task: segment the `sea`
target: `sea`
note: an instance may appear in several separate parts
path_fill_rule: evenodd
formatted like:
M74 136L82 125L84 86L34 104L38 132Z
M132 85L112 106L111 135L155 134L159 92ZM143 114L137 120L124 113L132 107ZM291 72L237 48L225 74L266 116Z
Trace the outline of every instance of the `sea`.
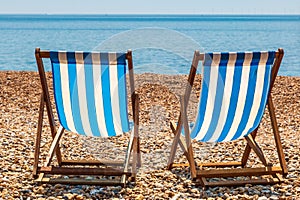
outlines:
M168 74L188 74L195 49L201 52L267 51L282 48L286 52L278 75L291 76L300 76L300 15L47 15L12 15L0 15L0 70L31 71L37 71L34 53L36 47L46 50L91 51L112 51L125 52L130 48L133 52L133 58L135 73L141 73L146 72ZM46 69L51 70L50 64L46 63Z

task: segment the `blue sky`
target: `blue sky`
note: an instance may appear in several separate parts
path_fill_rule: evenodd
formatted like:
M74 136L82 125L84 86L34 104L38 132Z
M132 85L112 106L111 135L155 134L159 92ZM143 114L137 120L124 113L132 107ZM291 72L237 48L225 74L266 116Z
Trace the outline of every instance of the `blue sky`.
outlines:
M12 13L27 14L31 13L36 14L113 14L300 14L300 5L299 0L247 0L249 1L241 0L209 0L205 1L201 0L104 0L51 0L47 1L33 0L2 0L0 8L0 13L5 14Z

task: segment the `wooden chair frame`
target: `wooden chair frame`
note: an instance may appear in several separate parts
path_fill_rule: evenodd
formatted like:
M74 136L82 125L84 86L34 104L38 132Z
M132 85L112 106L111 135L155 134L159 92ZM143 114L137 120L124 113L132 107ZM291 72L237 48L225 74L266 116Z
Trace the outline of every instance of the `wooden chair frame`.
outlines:
M126 57L128 66L131 97L134 126L127 149L125 161L124 162L108 160L63 160L59 144L60 139L65 129L61 126L56 130L53 112L52 108L47 80L46 79L43 58L50 58L50 51L42 51L38 48L36 48L35 53L42 89L39 111L39 115L37 133L35 143L35 147L33 171L33 176L37 182L56 184L56 183L71 184L107 185L118 185L125 186L127 180L131 177L131 181L135 181L137 171L137 167L141 166L140 141L138 130L139 128L139 99L138 94L135 93L132 54L131 50L128 50ZM51 135L53 139L45 162L43 166L39 166L40 153L44 110L45 105L51 131ZM121 177L120 181L114 180L107 180L107 181L96 179L89 180L77 178L75 179L70 178L68 179L59 178L53 179L52 177L48 178L44 175L79 175L101 176L99 175L108 176L119 176ZM54 155L56 155L58 166L52 165L52 160ZM132 157L132 161L130 161L131 155ZM129 169L131 165L131 170Z
M272 99L271 91L273 87L284 53L283 49L279 49L276 53L276 58L272 68L271 77L270 90L268 96L267 104L272 126L276 146L279 160L280 166L272 166L272 164L268 162L259 146L256 142L255 139L257 135L258 128L245 137L247 144L240 162L201 163L196 163L194 159L192 144L190 136L187 113L186 111L199 61L204 61L204 54L200 54L197 50L194 55L193 61L188 79L188 83L186 87L185 94L180 98L181 106L180 114L177 127L174 122L171 122L171 128L175 136L172 145L167 168L170 169L174 167L190 166L191 178L204 187L209 186L233 186L249 184L275 184L283 181L282 175L286 177L288 171L281 142L276 118L274 105ZM265 167L260 167L252 168L246 167L247 161L249 157L251 149L253 150ZM187 158L189 164L179 164L173 163L174 161L176 151L178 144L179 144ZM233 180L210 182L206 178L238 177L239 176L250 176L250 180ZM264 175L271 175L271 178L252 179L251 176L262 176ZM183 127L185 134L185 138L180 134ZM202 169L205 168L210 168L210 167L214 169Z

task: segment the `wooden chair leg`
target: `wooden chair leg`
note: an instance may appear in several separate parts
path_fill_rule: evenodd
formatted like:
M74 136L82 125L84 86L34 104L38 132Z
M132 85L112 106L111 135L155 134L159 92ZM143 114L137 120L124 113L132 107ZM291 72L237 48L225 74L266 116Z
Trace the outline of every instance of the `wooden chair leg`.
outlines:
M180 137L180 130L179 132L178 127L180 126L178 123L177 130L175 131L175 135L172 143L170 155L167 166L167 168L169 171L172 167L175 157L176 152Z
M138 161L140 164L141 160L140 155L138 155L139 147L139 136L138 132L139 130L139 99L138 94L134 94L134 130L133 147L133 163L132 167L133 181L135 181L137 172L137 165Z
M183 134L179 134L179 140L178 141L181 148L185 155L187 156L187 147L185 142L185 138L181 135ZM175 136L176 130L175 126L176 128L175 122L170 122L171 129ZM180 129L180 132L179 133L182 131Z
M137 142L137 167L141 167L142 160L141 157L140 144L139 127L139 106L140 100L138 95L136 93L135 104L135 121L137 128L136 126L135 134Z
M249 145L254 151L265 166L269 166L271 164L267 163L267 161L262 151L256 142L253 138L251 134L249 134L249 135L244 138L248 141L247 142Z
M181 134L181 128L180 131L178 130L177 129L177 128L174 122L170 122L170 126L172 131L174 134L174 138L172 144L171 151L167 167L167 169L171 170L174 160L178 144L181 148L183 152L187 159L189 159L188 154L187 146L186 145L185 139ZM180 122L181 124L181 119ZM177 126L179 126L178 124ZM178 132L177 134L177 130Z
M33 177L35 177L36 179L37 173L39 160L40 148L41 138L43 122L44 108L45 103L44 102L44 98L42 94L41 97L39 111L38 128L36 136L35 147L34 157L33 172Z
M193 179L196 178L197 174L196 176L197 173L196 168L196 164L194 160L194 158L192 146L191 142L189 142L188 147L188 160L190 165L191 175ZM188 141L190 141L190 138L185 139Z
M275 114L275 110L274 105L273 103L271 94L270 93L268 100L268 108L271 120L275 142L277 150L278 156L282 170L284 176L287 175L288 171L286 162L281 141L278 128L277 122Z
M56 131L54 118L51 104L49 96L49 93L48 96L47 94L48 98L49 99L45 98L45 100L46 106L48 117L49 122L51 131L51 135L53 139L54 139L57 132ZM61 152L59 148L56 148L56 157L59 164L60 166L62 162L62 157ZM45 95L43 96L45 97Z
M60 126L51 144L48 156L46 159L46 161L45 166L49 166L52 160L54 153L55 152L57 148L61 137L64 131L64 128L61 126Z
M241 163L242 167L245 167L249 157L251 150L251 148L248 142L247 143L247 144L242 157ZM256 129L251 133L250 133L253 139L255 140L257 134L258 128Z
M140 138L138 135L137 142L137 152L138 156L137 160L138 158L137 163L137 167L140 168L142 164L141 154L140 147Z
M188 123L186 109L186 107L184 107L185 103L185 98L183 95L180 100L181 100L181 110L182 118L181 118L183 125L186 141L188 160L190 165L191 175L193 179L196 178L197 174L196 169L196 165L194 159L193 150L190 135Z
M132 157L133 155L132 164L132 181L135 181L136 180L137 168L137 162L138 158L136 157L138 157L137 152L137 138L134 138L133 143L133 148Z
M131 155L132 157L132 153L134 144L134 137L133 133L134 135L133 131L130 136L127 149L125 157L125 162L121 164L123 164L123 170L124 172L128 172L129 170L128 171Z

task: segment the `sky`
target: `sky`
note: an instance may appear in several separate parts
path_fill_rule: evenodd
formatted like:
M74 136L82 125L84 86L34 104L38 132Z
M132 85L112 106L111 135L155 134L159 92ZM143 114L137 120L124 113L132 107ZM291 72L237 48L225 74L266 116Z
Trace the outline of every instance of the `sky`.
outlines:
M33 0L1 0L0 9L0 14L300 14L300 5L299 0L221 0L153 0L77 0L51 0L47 1Z

